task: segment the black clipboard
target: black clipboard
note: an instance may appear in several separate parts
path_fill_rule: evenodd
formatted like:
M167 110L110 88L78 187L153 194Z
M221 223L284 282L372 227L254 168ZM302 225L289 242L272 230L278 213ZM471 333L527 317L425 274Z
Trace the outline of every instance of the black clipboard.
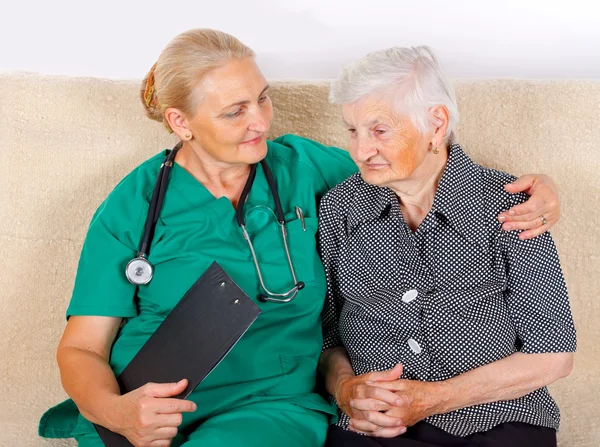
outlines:
M161 383L177 382L183 378L188 379L188 386L177 398L185 399L193 390L222 360L258 317L261 311L258 307L217 263L213 262L179 302L119 376L117 380L122 395L150 382ZM103 427L95 424L96 429L106 447L131 447L132 445L126 438Z

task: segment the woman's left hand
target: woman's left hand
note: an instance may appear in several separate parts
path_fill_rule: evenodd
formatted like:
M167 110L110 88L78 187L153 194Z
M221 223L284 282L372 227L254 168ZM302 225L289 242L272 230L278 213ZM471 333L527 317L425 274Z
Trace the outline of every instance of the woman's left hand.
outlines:
M387 410L384 414L401 420L403 425L407 427L411 426L423 419L437 413L443 394L440 392L441 382L428 382L412 380L399 379L394 381L377 382L372 385L379 387L395 392L403 401L402 405ZM383 437L387 437L380 427L368 421L360 419L350 419L350 429L370 436Z
M507 231L518 230L525 230L518 237L522 240L533 238L549 230L560 219L560 207L558 189L552 178L543 174L531 174L522 176L512 183L505 186L506 192L513 193L524 192L531 196L529 200L498 215L498 220L503 222L502 229Z

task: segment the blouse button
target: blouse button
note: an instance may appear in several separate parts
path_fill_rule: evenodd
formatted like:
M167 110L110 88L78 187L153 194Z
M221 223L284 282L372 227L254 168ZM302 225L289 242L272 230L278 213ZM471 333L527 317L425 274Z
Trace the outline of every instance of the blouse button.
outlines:
M404 293L403 297L402 295L402 300L404 303L408 303L412 301L417 297L418 293L418 291L414 289L413 289Z
M420 354L422 350L420 346L417 341L411 338L412 339L408 339L408 344L412 351L417 354Z

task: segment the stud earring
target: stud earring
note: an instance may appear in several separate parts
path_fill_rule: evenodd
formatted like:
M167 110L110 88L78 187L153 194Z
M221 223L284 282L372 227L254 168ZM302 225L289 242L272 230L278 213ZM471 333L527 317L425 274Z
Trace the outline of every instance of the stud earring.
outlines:
M186 140L190 140L192 137L193 136L189 133L186 133L184 136L184 137Z

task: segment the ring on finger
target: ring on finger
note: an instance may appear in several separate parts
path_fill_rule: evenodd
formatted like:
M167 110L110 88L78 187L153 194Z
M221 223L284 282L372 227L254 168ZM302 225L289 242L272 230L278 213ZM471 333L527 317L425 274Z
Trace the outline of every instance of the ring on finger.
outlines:
M542 226L546 226L548 223L546 219L542 214L540 217L540 218L542 222Z

